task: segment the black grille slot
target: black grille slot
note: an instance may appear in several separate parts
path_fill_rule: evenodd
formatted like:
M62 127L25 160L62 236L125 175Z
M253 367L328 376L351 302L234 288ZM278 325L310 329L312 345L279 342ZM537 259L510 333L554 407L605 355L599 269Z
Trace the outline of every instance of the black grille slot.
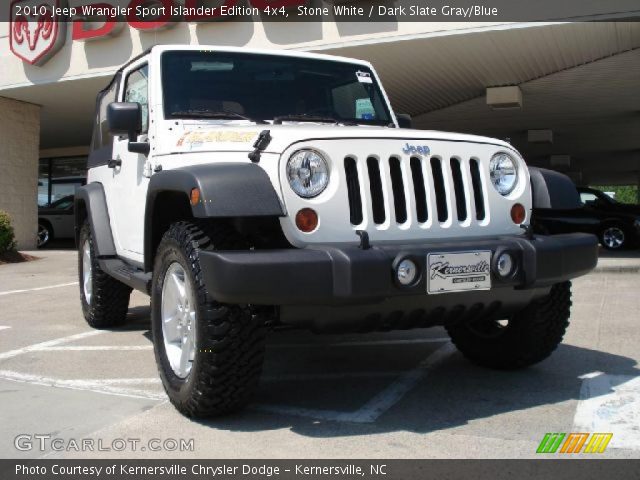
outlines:
M407 207L404 189L404 185L401 168L400 161L397 157L393 157L389 160L391 180L394 200L394 206L396 221L399 223L405 223L407 220Z
M383 193L382 181L380 173L380 168L378 160L374 157L367 157L367 165L370 183L370 189L372 206L372 210L374 223L379 224L384 223L386 218Z
M345 160L345 170L350 212L350 222L354 225L358 225L362 223L363 219L362 200L360 192L359 179L356 162L355 158L347 157Z
M410 166L412 174L416 207L417 220L422 223L426 222L428 218L428 214L426 192L424 178L421 166L421 162L419 158L413 156L410 160Z
M450 161L456 204L457 217L459 221L464 221L467 217L466 199L465 196L464 187L461 169L460 160L456 158L451 158Z
M485 214L484 197L481 180L480 174L479 163L477 159L470 159L470 172L472 184L474 195L474 200L476 215L477 220L485 220Z
M444 181L441 162L439 158L431 157L431 167L434 184L434 191L436 198L436 204L438 219L441 222L445 222L448 217L448 211Z

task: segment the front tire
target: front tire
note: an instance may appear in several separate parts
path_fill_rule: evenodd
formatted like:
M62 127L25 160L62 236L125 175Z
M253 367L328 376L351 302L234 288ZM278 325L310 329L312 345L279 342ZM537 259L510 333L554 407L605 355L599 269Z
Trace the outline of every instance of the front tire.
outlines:
M507 322L470 322L448 326L447 330L453 342L461 353L473 363L486 367L505 370L523 368L538 363L549 356L561 342L569 322L571 299L571 282L564 282L552 286L549 294L530 303L526 308L509 318Z
M90 326L98 329L109 328L121 325L125 322L127 314L131 288L115 279L102 270L96 257L93 239L89 224L85 223L82 227L79 235L78 270L82 311L85 319Z
M209 294L204 283L200 262L200 252L217 249L247 249L247 245L231 228L221 224L212 227L185 222L179 222L170 226L159 244L155 259L152 284L152 330L156 360L164 388L171 402L180 412L189 417L212 417L239 410L247 404L259 382L264 356L266 330L263 318L247 305L230 305L218 303Z

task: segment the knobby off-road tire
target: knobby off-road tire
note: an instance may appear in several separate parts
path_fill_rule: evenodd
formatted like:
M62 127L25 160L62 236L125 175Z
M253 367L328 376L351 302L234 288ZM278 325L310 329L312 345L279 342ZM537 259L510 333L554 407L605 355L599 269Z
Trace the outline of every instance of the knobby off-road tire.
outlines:
M101 269L95 254L94 242L89 224L85 223L82 227L79 235L78 268L81 304L84 318L91 327L99 329L118 326L125 322L127 314L131 288L110 276ZM90 275L84 275L90 268Z
M523 368L539 362L548 357L560 343L569 324L571 300L571 282L565 282L554 285L547 296L531 302L526 308L509 318L506 326L496 322L482 322L459 324L448 326L447 330L453 342L461 353L475 364L496 369L514 369Z
M204 284L200 260L201 251L218 250L243 250L249 247L233 229L222 224L211 226L204 223L179 222L170 226L160 242L155 259L152 286L152 330L156 360L164 388L171 402L180 412L189 417L210 417L226 414L240 409L248 403L259 381L264 357L266 332L263 316L259 315L248 305L231 305L218 303L209 294ZM163 307L163 290L167 296L169 289L163 289L165 282L175 281L170 275L177 270L184 279L184 284L190 288L194 314L188 314L187 318L195 318L194 350L188 371L182 370L176 371L167 352L175 347L165 341L163 330L163 312L172 310L169 304Z

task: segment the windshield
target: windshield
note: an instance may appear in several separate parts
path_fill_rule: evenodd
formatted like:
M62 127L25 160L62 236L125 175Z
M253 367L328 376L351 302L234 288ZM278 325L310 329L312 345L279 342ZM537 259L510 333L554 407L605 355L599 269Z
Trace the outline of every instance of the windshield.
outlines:
M236 120L244 118L258 122L268 120L277 123L285 121L306 121L352 123L376 125L389 125L392 120L383 96L371 70L361 65L325 60L307 59L274 55L259 55L242 53L173 51L162 54L162 74L165 118L225 118Z

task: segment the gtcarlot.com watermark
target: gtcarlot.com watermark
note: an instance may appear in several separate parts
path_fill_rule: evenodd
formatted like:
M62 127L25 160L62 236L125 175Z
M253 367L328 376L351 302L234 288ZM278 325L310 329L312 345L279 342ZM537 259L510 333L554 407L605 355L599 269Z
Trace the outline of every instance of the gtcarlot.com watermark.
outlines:
M62 452L143 452L147 451L156 452L194 452L194 439L172 438L152 438L144 441L138 438L116 438L108 440L89 438L63 438L54 436L50 434L20 434L14 438L14 447L20 451L36 451L47 452L51 451Z

